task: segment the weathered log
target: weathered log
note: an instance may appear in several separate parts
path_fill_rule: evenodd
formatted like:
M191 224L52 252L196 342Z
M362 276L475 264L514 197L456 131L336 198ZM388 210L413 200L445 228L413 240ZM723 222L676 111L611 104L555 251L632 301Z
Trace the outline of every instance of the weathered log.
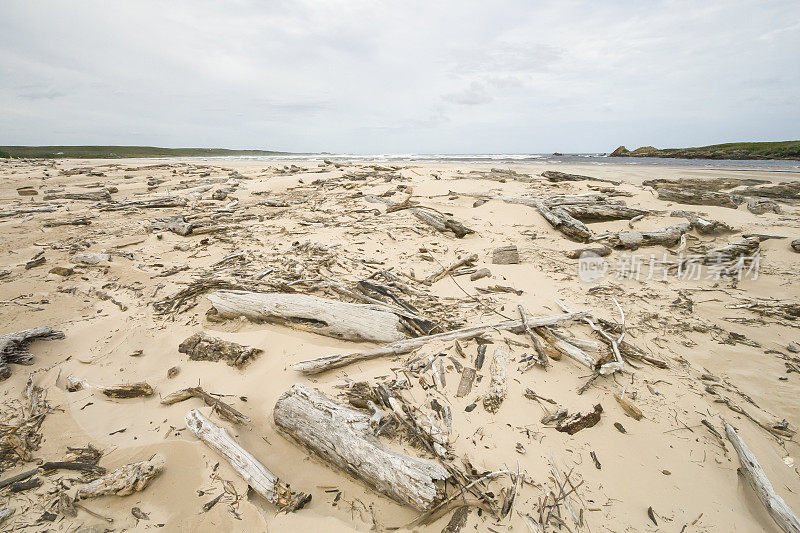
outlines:
M674 225L654 230L645 231L643 230L630 230L598 236L597 239L605 240L608 245L614 248L621 249L635 250L643 246L648 246L661 245L667 247L674 246L680 241L681 237L689 228L689 223L679 223Z
M456 396L459 397L464 397L470 393L476 376L476 370L471 367L464 367L461 374L461 378L459 384Z
M490 379L489 390L483 401L483 405L487 412L495 413L499 408L507 394L507 378L506 371L510 355L507 347L503 344L499 344L495 350L490 368Z
M596 256L603 257L610 255L612 251L611 249L605 246L601 246L597 247L589 247L572 250L565 252L566 256L571 259L579 259L584 253L590 256L592 255Z
M185 419L186 427L199 439L226 459L233 469L237 471L253 490L262 496L269 502L277 506L280 511L292 512L302 508L311 500L311 495L300 492L293 492L288 485L283 482L273 474L259 461L232 438L227 431L213 423L196 410L190 410L186 415Z
M642 181L644 186L650 186L657 189L662 188L696 189L710 191L714 191L730 189L741 186L770 183L769 180L765 180L749 178L731 178L721 177L715 178L701 177L699 178L690 178L668 179L662 178Z
M67 379L67 390L73 392L85 389L94 389L111 398L120 399L126 399L142 397L148 397L154 395L154 389L147 382L139 382L131 384L125 384L110 386L99 386L91 385L84 379L70 374Z
M124 496L143 490L151 481L165 469L166 459L160 454L156 454L146 461L127 464L89 483L78 488L74 500L88 499L109 494Z
M531 324L535 332L547 341L559 353L570 358L592 370L597 370L598 365L598 361L593 357L580 348L558 337L547 327L535 327Z
M8 366L9 363L27 365L32 364L33 358L33 354L27 350L28 345L35 340L39 339L46 340L64 339L64 332L52 329L48 326L40 326L38 327L7 334L0 335L0 381L10 377L10 370Z
M524 331L523 320L511 320L491 325L474 326L437 334L413 338L395 342L372 350L347 354L337 354L300 362L293 365L293 369L304 374L315 374L344 366L356 362L394 355L399 355L413 351L429 342L440 341L446 342L456 340L470 339L492 331L506 331L519 332ZM585 311L541 317L528 317L528 324L532 327L560 324L567 321L579 319L586 315Z
M479 280L485 277L491 277L491 271L487 268L481 268L476 271L470 275L470 280L475 281Z
M263 351L258 348L252 348L206 335L204 332L198 332L186 339L178 346L178 352L188 354L191 360L200 361L214 361L225 360L229 366L235 366L240 367Z
M111 257L110 254L104 253L78 253L71 256L70 259L71 262L77 264L96 265L104 261L111 261Z
M605 179L567 173L556 171L548 171L541 172L541 176L552 182L575 181L592 181L610 183L616 185L618 185L622 182Z
M409 210L421 221L433 227L438 231L444 233L451 230L458 238L462 238L469 234L475 233L475 231L453 217L429 208L415 207Z
M745 200L740 196L723 192L709 191L694 189L666 188L659 188L657 191L659 200L691 205L710 205L726 207L735 209Z
M335 301L307 295L272 293L261 293L231 290L225 290L212 293L207 296L219 316L226 318L244 316L252 320L273 321L332 337L348 340L360 341L393 342L407 337L399 316L383 307L369 304L357 304Z
M767 212L772 212L777 214L781 213L780 205L775 201L765 198L752 197L748 198L746 206L749 211L755 214L763 214Z
M443 488L437 486L436 482L450 477L448 471L439 463L406 455L383 448L376 437L370 424L371 415L334 402L322 394L301 384L296 384L279 398L274 408L274 419L277 426L295 440L315 453L327 462L343 470L397 501L424 510L429 509L444 496Z
M553 228L559 231L569 238L579 242L588 242L592 235L591 231L586 227L584 223L574 218L566 211L561 207L550 207L540 200L535 206L537 210L547 221Z
M169 405L183 401L193 397L202 399L205 404L210 407L222 417L231 422L239 424L250 423L250 418L246 416L226 403L205 391L205 390L199 387L192 387L180 390L170 394L161 399L161 404Z
M718 265L736 261L744 257L749 257L760 250L760 239L757 237L750 237L710 250L699 259L704 264L714 264Z
M786 200L795 200L800 199L800 181L795 181L791 182L762 186L755 186L736 191L740 195L747 196L765 197Z
M582 222L596 222L629 219L650 214L650 211L642 209L634 208L623 205L606 203L607 204L585 204L565 205L561 208L567 212L570 216Z
M444 267L428 276L425 280L428 283L434 283L445 277L449 273L462 266L470 265L479 259L477 254L473 254L464 258L457 260L446 267Z
M786 503L775 491L772 485L759 463L756 457L730 424L725 424L726 435L736 451L741 464L739 471L747 481L765 507L768 513L779 527L786 533L800 533L800 520Z
M714 234L720 234L733 232L735 231L732 227L725 223L720 221L713 221L702 217L696 213L681 210L671 211L670 216L686 218L690 223L690 227L698 231L698 233L709 235Z
M112 211L133 208L141 208L145 209L152 208L163 208L182 207L187 206L188 202L187 198L164 196L124 202L114 202L103 205L100 209L103 211Z
M191 235L193 228L193 224L185 220L185 217L180 215L176 216L160 218L156 218L151 221L148 226L148 231L168 231L183 236Z
M105 190L82 193L65 193L45 194L43 197L44 200L54 200L63 199L89 201L111 201L111 193L106 189Z
M41 206L43 207L28 208L24 208L2 211L0 211L0 218L5 218L15 216L21 214L28 214L42 212L51 212L55 211L55 207L49 206Z

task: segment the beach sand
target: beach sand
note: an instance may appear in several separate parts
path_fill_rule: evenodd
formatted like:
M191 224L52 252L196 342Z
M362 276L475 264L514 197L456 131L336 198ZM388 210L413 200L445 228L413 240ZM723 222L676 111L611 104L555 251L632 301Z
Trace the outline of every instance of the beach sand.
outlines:
M474 325L517 317L520 303L532 316L560 313L556 298L576 309L591 309L596 317L620 321L614 297L626 315L626 340L669 366L665 369L634 361L622 375L598 378L582 395L576 393L592 373L568 358L521 373L519 359L533 352L527 336L492 332L486 361L469 396L456 398L460 375L447 356L444 390L424 389L414 380L407 397L420 404L433 397L452 407L451 447L456 465L466 456L478 471L509 470L525 474L511 514L500 522L474 508L463 531L526 531L525 518L553 488L551 463L576 486L569 500L584 525L578 527L563 504L560 517L572 531L779 531L750 488L737 473L739 461L729 442L724 445L700 422L705 419L724 435L723 419L734 426L759 460L778 493L796 510L800 508L796 441L778 438L717 400L724 395L758 420L800 425L797 365L787 346L800 340L798 322L731 306L756 298L798 302L798 256L789 244L800 235L797 206L781 203L782 213L753 214L744 207L685 206L660 200L642 181L655 178L712 177L758 178L778 182L800 179L800 173L634 165L502 164L533 179L481 179L478 174L500 164L403 164L395 171L375 171L365 162L337 167L316 161L210 160L0 161L0 211L54 205L56 210L3 217L0 268L0 334L45 325L64 331L65 339L32 343L33 365L10 365L11 376L0 384L0 399L7 409L21 401L31 372L52 407L41 428L43 440L33 458L62 460L68 447L92 445L104 450L100 465L110 469L160 453L166 457L166 470L140 493L87 500L82 505L115 521L111 524L84 512L36 523L53 502L58 482L70 494L79 485L77 472L61 471L43 477L42 487L17 494L0 491L0 506L16 509L2 529L76 531L81 525L133 532L161 526L163 531L365 531L409 524L419 512L395 502L321 460L278 431L271 415L277 398L295 383L305 383L336 399L348 381L392 379L409 359L443 352L469 367L478 351L475 340L462 342L466 358L456 355L452 342L427 344L416 353L368 361L308 377L292 370L293 363L326 355L359 351L375 344L349 342L278 324L207 320L210 302L201 295L188 310L158 315L152 303L175 294L195 277L253 281L260 272L265 286L291 271L301 293L321 277L348 285L385 269L443 303L438 319ZM587 284L578 277L578 262L563 253L581 247L551 227L534 208L493 199L473 208L477 197L589 193L600 187L623 192L626 205L655 211L633 225L638 229L654 229L685 221L669 215L675 209L698 212L735 227L738 232L723 236L687 235L687 246L714 248L755 232L788 238L763 240L758 278L681 280L676 276L617 280L619 259L632 252L614 251L606 278ZM314 497L306 508L284 515L251 491L236 471L184 427L187 410L198 409L220 425L278 477ZM189 360L177 346L197 331L264 350L241 369L218 362ZM461 239L424 225L407 210L384 214L386 204L368 202L363 195L393 192L391 203L405 200L410 189L414 201L452 215L476 232ZM90 193L96 184L119 189L110 196L118 202L170 195L189 199L184 208L100 210L92 200L43 200L47 190ZM523 396L527 387L573 412L587 413L598 402L604 408L600 423L570 436L542 423L543 406ZM231 426L196 399L165 406L158 397L198 383L251 418L249 426ZM487 412L479 399L488 391L491 354L509 339L508 395L496 414ZM154 397L113 401L91 387L68 393L65 382L71 374L97 386L146 381L156 389ZM151 219L182 214L229 227L223 232L183 236L167 231L147 232ZM472 282L469 276L447 277L428 286L418 282L442 266L474 252L492 276ZM590 181L551 183L537 175L547 169L621 181L620 185ZM112 260L89 266L70 263L73 253L112 252ZM492 249L516 244L519 264L492 264ZM645 415L638 421L626 415L612 395L624 392ZM594 233L629 229L627 220L589 224ZM411 442L383 439L387 446L430 458ZM91 225L45 227L44 223L91 216ZM581 321L566 328L578 338L598 339ZM506 475L485 488L498 495L514 486ZM636 250L646 260L666 254L663 245ZM448 513L419 531L442 531L453 513ZM1 480L36 466L29 462L0 472ZM507 286L522 292L480 293L477 288ZM42 250L47 261L28 270L24 265ZM38 196L18 196L17 187L33 186ZM69 277L48 273L57 266L75 269ZM231 188L226 200L211 200L212 192ZM206 513L201 507L225 491L224 497ZM287 202L288 208L259 204L266 199ZM147 521L132 516L132 506L150 515ZM82 166L102 175L68 171ZM336 292L314 293L341 300ZM276 171L295 164L300 171Z

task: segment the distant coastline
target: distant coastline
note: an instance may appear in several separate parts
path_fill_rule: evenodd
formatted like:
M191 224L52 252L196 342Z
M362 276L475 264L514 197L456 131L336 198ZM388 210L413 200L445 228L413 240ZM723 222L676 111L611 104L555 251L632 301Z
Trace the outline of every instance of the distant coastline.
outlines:
M288 152L260 150L238 150L215 148L169 148L142 146L55 146L0 146L0 158L36 158L57 159L64 158L87 159L136 158L183 157L256 156L292 155Z
M689 148L680 148L658 149L651 146L641 147L631 151L624 146L620 146L608 156L613 157L648 157L689 159L768 160L773 159L800 160L800 141L783 141L781 142L751 142L729 143Z

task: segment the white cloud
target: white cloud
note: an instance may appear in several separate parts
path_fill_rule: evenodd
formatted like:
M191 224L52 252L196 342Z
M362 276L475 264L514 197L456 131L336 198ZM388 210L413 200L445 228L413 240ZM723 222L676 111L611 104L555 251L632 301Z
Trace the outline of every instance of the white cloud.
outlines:
M34 2L11 0L4 3L0 31L0 144L150 144L174 146L256 147L303 151L398 152L501 152L608 151L619 144L668 146L695 145L728 140L797 138L799 70L795 65L800 43L800 3L795 0L735 0L711 6L687 0L593 2L589 0L476 2L472 1L382 3L332 0L211 2L207 1Z

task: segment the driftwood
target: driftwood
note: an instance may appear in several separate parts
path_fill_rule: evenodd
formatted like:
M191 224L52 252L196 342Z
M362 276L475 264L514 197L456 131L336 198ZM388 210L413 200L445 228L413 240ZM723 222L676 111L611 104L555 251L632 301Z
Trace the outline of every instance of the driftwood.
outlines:
M604 203L606 204L585 204L565 205L561 208L567 212L570 216L582 222L596 222L616 220L631 219L649 214L650 211L642 209L634 208L619 204Z
M33 360L33 354L27 350L28 345L36 339L48 340L63 339L65 335L63 332L53 329L48 326L40 326L38 327L19 331L3 335L0 335L0 381L8 378L11 372L8 366L9 363L28 365L32 364Z
M650 186L657 189L665 187L668 188L691 189L714 191L732 189L739 186L756 185L770 183L769 180L765 180L749 178L731 178L725 177L711 178L704 177L700 178L688 178L670 179L662 178L642 181L644 186Z
M591 231L586 227L584 223L576 219L561 207L549 207L542 200L535 205L537 210L547 221L553 228L559 231L572 240L579 242L588 242L592 235Z
M51 212L55 211L55 207L49 206L41 206L43 207L13 209L13 210L0 211L0 218L5 218L14 216L22 214L27 214L43 212Z
M794 181L792 182L762 186L749 187L735 192L744 196L766 197L784 200L790 199L795 200L800 199L800 181Z
M104 261L111 261L111 255L106 253L77 253L79 254L74 254L70 257L70 261L75 264L96 265Z
M429 208L415 207L409 209L418 219L434 228L438 231L444 233L451 230L458 238L462 238L469 234L475 233L475 231L454 218Z
M490 368L490 379L489 390L483 401L484 408L491 413L495 413L499 408L507 394L507 378L506 371L510 355L508 349L505 345L499 344L495 350Z
M514 332L524 332L523 320L511 320L491 325L474 326L437 334L408 339L396 342L371 350L347 354L338 354L300 362L293 365L293 369L304 374L314 374L341 367L356 362L394 355L400 355L413 351L429 342L440 341L444 342L474 338L489 332L506 330ZM541 317L529 317L527 320L530 327L534 327L559 324L567 321L579 319L585 316L586 312L577 312Z
M71 375L67 379L67 390L73 392L84 389L95 389L108 397L118 399L126 399L142 397L148 397L154 395L154 389L147 382L139 382L131 384L125 384L110 386L97 386L91 385L84 379Z
M393 342L407 337L399 316L385 307L368 304L354 304L305 295L226 290L212 293L207 296L219 316L226 318L244 316L252 320L273 321L332 337L348 340L359 341Z
M471 367L464 367L461 374L461 378L459 384L456 396L459 397L465 397L471 392L473 384L475 380L476 376L476 370Z
M274 421L279 428L298 442L318 455L327 462L343 470L397 501L424 510L429 509L444 497L444 490L435 483L450 477L448 471L439 463L406 455L383 448L376 437L370 423L371 415L331 401L322 394L301 384L296 384L279 398L274 408Z
M186 236L192 234L193 224L186 221L183 216L176 216L161 218L156 218L151 221L148 227L148 231L169 231L182 236Z
M250 418L246 416L226 403L205 391L205 390L199 387L192 387L180 390L170 394L161 399L161 404L168 405L187 400L193 397L200 398L208 406L209 406L223 418L231 422L239 424L250 423Z
M227 431L213 423L196 410L190 410L186 415L185 420L186 426L196 437L225 458L232 467L237 471L253 490L284 512L292 512L302 508L311 500L311 495L300 492L296 493L292 491L289 486L280 480L252 455L243 448L229 435Z
M700 262L707 265L723 265L736 262L741 258L749 257L756 253L760 250L760 239L757 237L749 237L733 243L710 250L699 258ZM690 258L687 262L695 260Z
M740 196L723 192L708 191L695 189L665 188L659 188L657 191L659 200L691 205L710 205L726 207L735 209L745 200Z
M565 252L566 256L571 259L579 259L584 253L590 256L594 255L595 256L604 257L610 255L612 251L611 249L605 246L601 246L597 247L589 247L572 250Z
M555 171L543 171L541 176L552 182L573 181L592 181L610 183L615 185L619 185L622 182L605 179L586 176L566 173Z
M132 201L122 202L117 202L106 204L101 207L101 211L111 211L132 208L140 208L144 209L155 208L162 208L183 207L187 205L188 201L186 198L165 196Z
M105 201L107 202L111 201L111 193L106 189L105 190L82 193L63 193L45 194L43 197L44 200L58 200L62 199L90 201Z
M725 223L720 221L714 221L706 219L695 213L681 210L677 210L670 213L670 216L686 218L690 223L690 228L695 229L699 233L708 235L729 233L735 231L732 227Z
M519 255L517 247L514 245L508 245L506 246L500 247L493 249L492 264L519 264Z
M680 240L683 235L689 228L689 223L680 223L655 230L643 231L645 230L630 230L596 236L598 240L605 240L608 245L617 249L622 249L635 250L643 246L648 246L661 245L667 247L676 245Z
M582 349L558 337L547 327L533 327L534 331L543 338L559 353L570 358L592 370L596 370L600 363L594 357L587 353Z
M777 214L781 213L780 205L775 201L765 198L752 197L747 200L747 209L754 214L763 214L767 212L772 212Z
M191 360L200 361L218 361L221 359L226 361L228 365L240 367L263 351L257 348L252 348L228 341L209 336L202 332L199 332L186 339L178 346L178 352L188 354Z
M593 409L585 415L578 413L568 416L559 420L556 426L556 430L572 435L583 429L590 428L597 424L600 420L603 409L600 404L596 404Z
M434 283L447 276L447 274L460 267L472 264L479 259L477 254L473 254L469 256L458 260L452 263L448 266L444 267L428 276L424 281L428 283Z
M792 249L796 252L800 252L800 239L795 239L790 244Z
M78 488L74 500L88 499L110 494L125 496L143 490L150 482L154 478L160 474L165 467L166 459L160 454L156 454L150 460L125 465L89 483Z
M785 533L800 533L800 521L791 509L775 491L772 485L755 456L731 425L726 423L725 428L727 436L737 453L741 464L739 471L751 486L773 520Z

